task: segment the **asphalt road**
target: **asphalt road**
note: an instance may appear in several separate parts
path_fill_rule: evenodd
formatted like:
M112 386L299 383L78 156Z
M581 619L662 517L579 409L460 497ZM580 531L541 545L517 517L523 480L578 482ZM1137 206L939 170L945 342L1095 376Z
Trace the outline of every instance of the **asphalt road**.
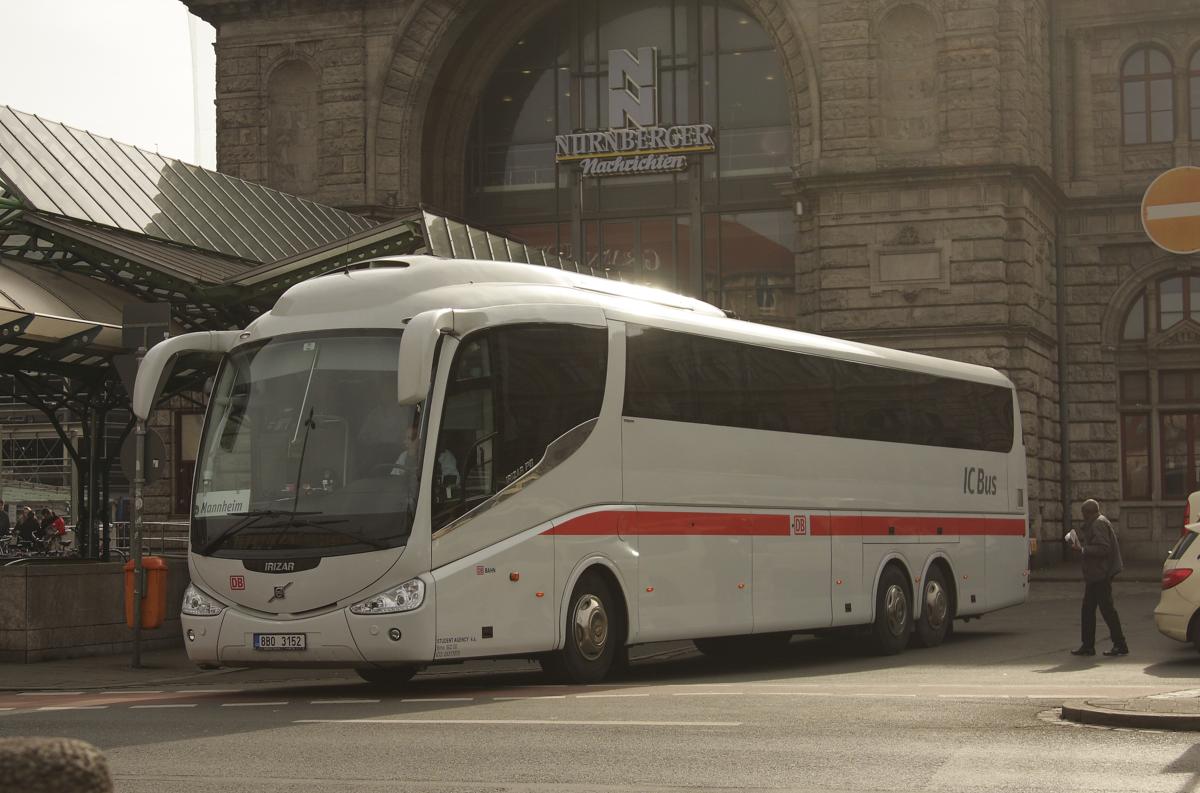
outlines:
M1200 653L1157 635L1150 616L1158 593L1154 584L1118 584L1116 597L1134 653L1123 659L1076 659L1066 652L1077 644L1079 584L1040 583L1025 605L961 626L946 646L885 659L870 657L854 643L798 637L783 655L732 665L715 664L680 645L648 647L626 676L607 685L582 687L550 686L532 672L466 674L449 666L416 681L404 694L384 694L343 675L306 672L292 681L238 684L236 689L195 684L140 690L0 693L0 735L66 735L94 742L108 755L120 793L139 791L543 791L776 790L821 791L1200 791L1200 735L1080 727L1059 721L1053 709L1066 698L1140 696L1199 687Z

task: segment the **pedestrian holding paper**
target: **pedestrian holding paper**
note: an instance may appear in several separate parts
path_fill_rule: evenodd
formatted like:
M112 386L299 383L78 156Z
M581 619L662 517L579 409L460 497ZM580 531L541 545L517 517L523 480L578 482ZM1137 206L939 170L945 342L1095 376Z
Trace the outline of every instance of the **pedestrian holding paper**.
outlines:
M1110 521L1101 512L1097 501L1089 498L1082 506L1083 526L1078 530L1072 529L1064 539L1082 553L1082 570L1085 583L1085 592L1081 612L1081 624L1082 644L1072 655L1093 656L1095 652L1096 609L1099 609L1110 632L1113 643L1112 648L1104 652L1104 656L1122 656L1129 652L1112 595L1112 580L1123 568L1118 539Z

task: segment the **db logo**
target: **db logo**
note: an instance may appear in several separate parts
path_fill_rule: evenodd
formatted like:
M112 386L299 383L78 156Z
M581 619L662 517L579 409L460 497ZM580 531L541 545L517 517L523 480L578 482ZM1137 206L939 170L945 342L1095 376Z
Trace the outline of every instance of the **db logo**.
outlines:
M791 534L794 536L800 536L807 535L807 515L793 515L791 518Z
M241 575L231 575L229 582L230 590L245 590L246 586L245 581L245 577Z

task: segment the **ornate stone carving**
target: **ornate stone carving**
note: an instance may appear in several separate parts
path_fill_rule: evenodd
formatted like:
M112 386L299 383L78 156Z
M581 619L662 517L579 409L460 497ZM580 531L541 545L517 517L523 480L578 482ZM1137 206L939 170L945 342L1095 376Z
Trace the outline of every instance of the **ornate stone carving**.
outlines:
M1176 348L1194 346L1200 346L1200 325L1187 320L1163 334L1153 345L1158 348Z
M917 245L921 243L921 241L916 227L912 225L904 225L899 230L894 244L898 246Z

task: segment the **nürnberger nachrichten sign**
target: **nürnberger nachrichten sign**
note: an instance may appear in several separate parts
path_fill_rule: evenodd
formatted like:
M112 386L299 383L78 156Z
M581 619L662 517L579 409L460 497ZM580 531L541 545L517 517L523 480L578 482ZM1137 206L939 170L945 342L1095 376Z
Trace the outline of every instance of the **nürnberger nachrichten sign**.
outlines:
M657 86L657 49L650 47L638 48L637 56L623 49L609 51L609 119L621 125L605 130L556 135L556 163L578 162L583 176L629 175L670 172L687 169L687 154L715 151L713 128L708 124L659 126Z

